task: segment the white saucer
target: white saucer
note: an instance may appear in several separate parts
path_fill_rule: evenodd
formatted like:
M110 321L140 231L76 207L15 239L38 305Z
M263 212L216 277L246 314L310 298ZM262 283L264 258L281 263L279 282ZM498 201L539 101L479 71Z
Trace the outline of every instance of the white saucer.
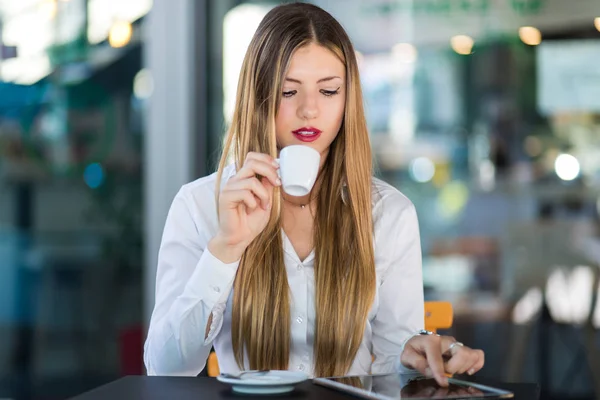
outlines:
M307 374L300 372L274 370L258 375L254 375L250 374L242 377L241 379L229 378L221 376L217 376L217 380L231 385L234 392L246 394L279 394L293 391L295 385L304 381L310 377Z

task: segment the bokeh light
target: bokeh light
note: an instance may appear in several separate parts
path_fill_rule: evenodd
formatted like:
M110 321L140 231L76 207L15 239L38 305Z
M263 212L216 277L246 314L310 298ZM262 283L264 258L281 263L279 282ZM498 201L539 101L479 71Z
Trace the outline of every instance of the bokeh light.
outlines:
M533 46L539 45L542 41L542 36L540 30L534 27L530 26L526 26L519 28L519 37L523 43L528 45Z
M474 40L470 36L464 35L456 35L451 38L450 43L453 50L457 53L461 55L468 55L472 53L472 49L474 44Z
M131 23L124 21L118 21L113 24L110 30L108 40L110 45L114 48L118 48L126 46L130 42L132 35L132 27Z
M559 178L565 181L569 181L573 180L579 176L580 170L580 165L578 160L573 156L569 154L560 154L556 159L554 167L555 167L555 171Z
M438 200L438 208L441 215L446 218L455 218L462 212L467 203L469 196L469 190L463 182L457 181L453 181L442 188Z
M432 179L435 173L435 166L433 162L429 158L425 157L420 157L415 159L411 162L409 171L412 179L416 181L421 183L428 182Z
M147 69L142 69L135 75L134 80L134 94L137 98L141 99L145 99L149 98L152 94L154 89L154 81L151 72Z
M102 166L98 163L93 163L85 167L84 173L84 181L90 188L95 189L99 187L103 183L104 179L104 172Z
M409 43L398 43L392 47L392 53L395 58L399 61L403 63L415 63L418 57L418 53L416 48L413 44Z

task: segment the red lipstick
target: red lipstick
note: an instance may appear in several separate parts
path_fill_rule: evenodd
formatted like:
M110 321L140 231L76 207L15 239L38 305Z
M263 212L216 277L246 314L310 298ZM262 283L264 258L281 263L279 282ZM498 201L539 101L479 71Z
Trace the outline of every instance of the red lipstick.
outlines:
M318 139L322 131L316 128L312 127L303 127L293 131L292 132L297 139L303 142L312 142Z

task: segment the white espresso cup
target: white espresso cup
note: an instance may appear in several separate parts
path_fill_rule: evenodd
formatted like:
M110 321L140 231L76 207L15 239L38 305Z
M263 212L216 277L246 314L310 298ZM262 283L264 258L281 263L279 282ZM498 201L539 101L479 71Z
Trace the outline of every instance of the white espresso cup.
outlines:
M280 166L278 173L281 179L283 190L291 196L300 197L309 194L316 180L320 165L320 155L318 151L308 146L302 145L291 145L282 149L277 160Z

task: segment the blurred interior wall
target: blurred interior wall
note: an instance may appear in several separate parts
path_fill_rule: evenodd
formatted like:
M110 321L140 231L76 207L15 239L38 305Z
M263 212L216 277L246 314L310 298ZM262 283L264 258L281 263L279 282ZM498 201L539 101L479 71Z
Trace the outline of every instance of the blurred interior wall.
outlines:
M205 152L197 149L204 147L206 135L205 126L205 83L204 52L202 47L205 40L202 26L206 0L183 0L177 1L157 0L149 14L145 28L145 46L144 63L151 73L154 88L147 107L146 122L144 194L145 269L144 320L148 324L154 303L155 282L157 257L165 220L173 198L182 185L203 173Z

